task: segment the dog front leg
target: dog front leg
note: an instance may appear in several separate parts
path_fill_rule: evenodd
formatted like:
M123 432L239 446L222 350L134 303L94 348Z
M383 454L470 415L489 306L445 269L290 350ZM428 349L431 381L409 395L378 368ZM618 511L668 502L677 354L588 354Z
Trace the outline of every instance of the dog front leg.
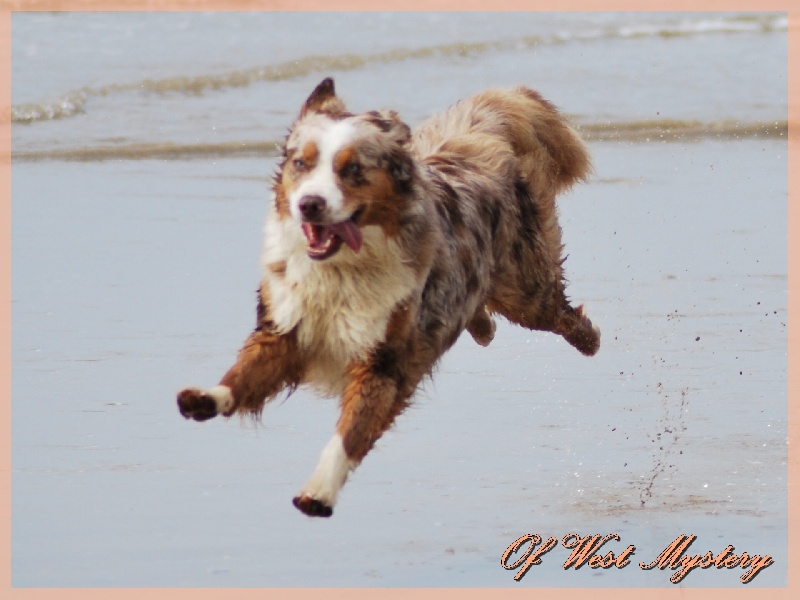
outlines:
M376 442L406 406L414 386L400 387L404 377L400 375L394 353L390 351L379 352L373 361L357 364L350 369L350 380L344 391L341 404L342 412L336 428L336 432L323 451L316 469L298 496L292 502L302 512L310 516L331 516L340 491L350 471L356 468Z
M261 327L251 334L240 351L236 362L223 377L218 385L208 390L191 387L181 390L176 398L182 416L203 422L220 414L228 416L238 413L259 414L267 401L276 395L286 386L299 384L302 373L294 332L284 335L277 334Z

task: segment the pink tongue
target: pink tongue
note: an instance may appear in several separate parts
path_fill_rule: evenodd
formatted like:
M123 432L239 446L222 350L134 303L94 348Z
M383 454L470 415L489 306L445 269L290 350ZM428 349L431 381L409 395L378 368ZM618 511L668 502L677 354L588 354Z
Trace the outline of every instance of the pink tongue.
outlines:
M350 219L342 222L336 223L328 226L328 229L343 240L355 253L358 253L362 244L362 232Z

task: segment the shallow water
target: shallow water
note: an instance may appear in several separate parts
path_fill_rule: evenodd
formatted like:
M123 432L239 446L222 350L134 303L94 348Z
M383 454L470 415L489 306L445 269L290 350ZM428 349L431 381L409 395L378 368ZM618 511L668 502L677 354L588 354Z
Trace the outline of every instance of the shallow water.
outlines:
M13 16L13 414L13 586L231 586L666 587L672 571L643 571L637 563L652 560L681 533L698 534L691 553L720 552L726 545L775 559L748 587L787 585L787 482L786 33L784 16L773 14L292 14L28 14ZM350 479L332 520L309 520L289 504L313 467L336 422L336 403L301 391L266 408L262 426L234 422L186 423L175 410L174 393L185 384L212 385L230 363L253 322L261 230L275 147L314 83L330 73L353 110L394 107L412 124L461 97L490 85L526 84L538 89L572 117L589 141L596 175L560 201L571 295L604 331L601 353L587 360L558 338L502 324L488 350L464 337L444 359L436 376ZM526 532L559 537L572 533L619 533L607 550L637 545L632 564L623 569L561 569L569 551L557 547L518 584L499 562L506 547ZM738 569L694 570L680 586L740 586Z

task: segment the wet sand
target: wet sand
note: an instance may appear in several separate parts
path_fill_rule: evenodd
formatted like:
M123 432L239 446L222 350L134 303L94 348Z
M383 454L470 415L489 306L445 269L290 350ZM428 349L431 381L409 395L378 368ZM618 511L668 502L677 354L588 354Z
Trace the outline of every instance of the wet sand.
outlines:
M772 139L687 143L591 143L597 176L560 200L571 298L585 307L603 332L601 353L589 360L558 338L502 324L487 350L464 337L442 362L437 375L351 478L331 520L309 520L289 502L308 476L336 421L336 403L303 391L267 407L260 427L235 421L185 422L177 412L173 395L184 384L211 385L226 369L253 324L261 230L272 163L263 159L15 163L13 174L13 586L293 587L297 586L666 587L672 571L643 571L637 562L652 560L681 533L695 533L694 554L726 547L774 556L776 563L759 574L748 587L786 586L787 374L786 144ZM607 546L616 552L634 543L633 563L624 569L561 569L568 551L556 548L518 584L499 562L506 547L527 532L553 536L618 533L621 540ZM694 570L679 586L741 587L739 569Z

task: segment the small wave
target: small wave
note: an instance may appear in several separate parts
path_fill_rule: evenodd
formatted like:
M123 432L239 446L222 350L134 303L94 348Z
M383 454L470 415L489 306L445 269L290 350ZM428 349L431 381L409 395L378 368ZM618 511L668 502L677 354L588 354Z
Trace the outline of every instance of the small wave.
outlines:
M245 87L258 82L273 82L289 80L317 72L348 71L362 68L368 64L398 62L403 60L464 55L502 48L507 44L489 42L462 43L415 49L400 49L369 55L309 56L279 64L218 74L173 77L156 80L149 79L129 84L114 84L98 88L87 88L67 94L57 101L39 104L28 104L12 107L12 123L30 123L67 117L81 113L89 97L101 97L124 92L145 91L164 94L169 93L179 93L189 95L201 95L205 92ZM529 39L530 44L537 43Z
M82 113L88 97L87 91L82 90L69 93L52 102L20 104L11 108L11 118L13 123L27 123L65 118Z
M155 80L151 79L125 84L115 84L98 88L87 88L66 94L54 102L28 104L12 107L12 122L29 123L69 117L83 112L88 98L106 96L123 92L148 91L154 93L179 93L189 95L201 95L206 92L244 87L259 82L272 82L288 80L312 74L356 70L372 64L381 64L424 59L482 54L487 52L523 50L539 46L613 39L636 39L646 37L669 37L733 33L775 32L788 30L788 20L784 15L770 13L651 24L644 24L571 32L561 32L545 36L532 36L496 41L454 43L418 48L404 48L364 55L350 54L334 56L308 56L278 64L217 74L208 74L196 76L179 76Z
M716 122L706 122L691 120L677 120L664 119L640 121L577 124L576 127L585 140L594 141L663 142L713 140L767 138L781 138L788 139L789 125L787 121L777 121L744 123L740 121L728 120Z
M40 161L47 160L81 162L94 162L110 160L182 160L216 158L234 158L252 156L277 156L282 142L270 141L260 142L243 141L239 142L178 144L170 142L156 143L123 143L116 145L100 145L88 147L21 152L12 152L12 161Z
M676 37L709 34L772 32L784 31L788 30L788 19L785 15L771 14L764 14L760 15L742 15L725 18L715 18L695 20L685 20L663 25L650 25L646 24L622 27L617 30L616 37L625 38L652 37Z
M588 142L628 142L633 143L714 141L771 138L789 139L789 125L787 121L744 123L732 121L710 122L671 120L595 123L584 123L576 126L582 137ZM47 160L62 161L93 162L111 160L181 160L253 157L275 157L279 155L283 140L264 141L239 141L235 142L182 144L176 143L123 143L116 145L101 145L81 148L20 152L13 152L12 161L42 161ZM793 131L800 129L799 125Z

